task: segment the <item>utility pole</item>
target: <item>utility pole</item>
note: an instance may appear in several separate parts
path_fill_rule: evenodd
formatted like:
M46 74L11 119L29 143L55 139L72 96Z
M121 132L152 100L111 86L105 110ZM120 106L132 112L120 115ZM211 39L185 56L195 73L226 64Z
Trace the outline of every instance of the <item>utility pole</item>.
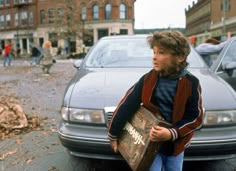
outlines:
M82 50L83 54L85 53L85 49L84 38L84 31L85 23L86 15L85 15L81 13L82 27L82 44L83 42L82 46Z
M227 8L226 10L227 6L227 0L222 0L223 7L222 5L223 9L223 21L222 34L222 38L223 40L226 39L226 12Z

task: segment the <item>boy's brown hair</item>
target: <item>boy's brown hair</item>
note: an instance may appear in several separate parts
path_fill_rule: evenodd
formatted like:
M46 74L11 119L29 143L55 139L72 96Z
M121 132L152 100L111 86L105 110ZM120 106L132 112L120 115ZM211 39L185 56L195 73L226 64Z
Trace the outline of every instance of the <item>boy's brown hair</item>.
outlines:
M180 32L176 30L164 30L166 31L162 31L158 32L158 31L155 32L147 38L149 44L152 49L154 46L158 46L163 48L171 52L171 54L178 57L179 56L181 56L185 58L185 59L180 65L182 66L178 66L182 69L185 68L188 64L188 62L186 60L190 52L190 46L187 38Z

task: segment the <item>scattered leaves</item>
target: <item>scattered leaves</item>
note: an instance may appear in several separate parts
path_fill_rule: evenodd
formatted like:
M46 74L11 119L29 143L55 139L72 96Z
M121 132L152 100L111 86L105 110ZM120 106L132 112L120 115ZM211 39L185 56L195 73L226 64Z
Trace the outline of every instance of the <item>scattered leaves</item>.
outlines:
M48 171L59 171L58 168L57 170L55 166L50 166L48 169Z
M4 160L5 158L11 155L16 153L18 149L15 149L15 150L7 152L7 153L0 155L0 161Z

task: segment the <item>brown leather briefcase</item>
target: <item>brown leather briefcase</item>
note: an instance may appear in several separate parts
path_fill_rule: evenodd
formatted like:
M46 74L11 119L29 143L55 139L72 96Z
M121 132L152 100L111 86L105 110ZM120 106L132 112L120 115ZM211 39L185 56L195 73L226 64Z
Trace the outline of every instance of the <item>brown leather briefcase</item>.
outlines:
M155 116L154 114L144 107L142 105L140 108L134 115L130 122L127 122L124 128L120 138L119 137L118 149L121 154L133 171L144 171L148 170L152 163L154 159L155 155L158 151L161 144L155 142L151 142L149 139L149 133L151 128L156 125L167 127L171 127L172 126L169 122L164 121L160 115Z

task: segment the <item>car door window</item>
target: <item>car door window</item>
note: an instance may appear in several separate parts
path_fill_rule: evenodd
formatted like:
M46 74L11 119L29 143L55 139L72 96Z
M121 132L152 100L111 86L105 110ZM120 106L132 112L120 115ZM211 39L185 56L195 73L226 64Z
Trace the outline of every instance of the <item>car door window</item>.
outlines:
M233 62L236 62L236 40L234 40L226 51L224 56L221 62L221 66L218 71L221 71L225 69L227 67L225 66Z

